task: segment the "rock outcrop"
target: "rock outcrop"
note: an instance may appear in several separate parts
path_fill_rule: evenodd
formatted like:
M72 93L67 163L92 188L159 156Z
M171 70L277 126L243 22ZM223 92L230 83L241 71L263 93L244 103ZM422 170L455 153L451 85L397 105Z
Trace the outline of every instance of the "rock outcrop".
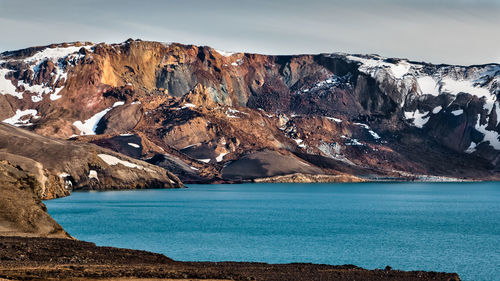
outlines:
M34 191L39 199L49 199L69 195L70 190L97 190L120 189L149 188L174 188L183 186L180 180L173 174L161 168L94 145L67 141L38 135L32 132L5 124L0 124L0 158L32 175L37 183L34 187Z
M109 134L113 135L120 134L125 134L130 131L132 131L142 118L143 114L142 105L135 103L137 104L130 104L118 107L112 109L103 116L99 121L95 130L96 134Z
M0 236L50 237L67 238L70 237L57 222L52 219L48 214L45 206L35 192L36 190L40 189L40 184L38 180L18 166L12 166L9 162L2 160L0 163Z
M6 122L48 136L66 138L76 135L77 142L91 142L161 166L175 168L182 180L188 182L212 182L253 179L253 177L233 176L225 177L224 167L253 153L264 150L297 156L314 170L313 174L335 175L345 173L369 179L387 178L416 179L429 176L487 180L500 179L500 102L500 64L473 66L436 65L400 59L383 58L375 55L324 54L314 55L280 56L221 52L208 47L128 40L120 44L71 43L32 48L3 53L0 57L0 117ZM137 142L126 142L127 135L135 135ZM302 172L295 169L284 169L283 173ZM282 176L278 173L261 176Z
M297 173L292 174L288 174L283 176L278 176L263 178L258 178L254 179L255 182L262 183L334 183L339 182L343 183L350 182L363 182L364 180L360 178L349 175L344 174L336 175L316 175Z

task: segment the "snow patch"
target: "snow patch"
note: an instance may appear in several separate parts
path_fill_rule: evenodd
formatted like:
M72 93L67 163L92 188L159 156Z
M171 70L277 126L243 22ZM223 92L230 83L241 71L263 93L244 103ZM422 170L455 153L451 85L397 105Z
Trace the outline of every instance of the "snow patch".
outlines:
M70 176L70 174L63 172L64 173L60 173L58 176L61 178L65 178Z
M347 139L350 141L346 143L345 144L345 145L350 146L361 146L365 145L363 144L356 139L345 137L347 136L342 136L342 138Z
M22 91L21 93L16 92L16 87L13 85L11 80L5 78L6 75L11 72L11 70L5 69L0 69L0 93L4 95L11 95L19 99L23 99L23 95Z
M27 57L24 61L28 63L34 62L38 62L46 59L54 61L64 58L69 55L77 52L83 47L71 46L69 47L65 47L47 48L43 50L38 52L32 56L28 58Z
M491 146L496 150L500 150L500 141L499 139L500 135L498 132L494 131L487 130L486 128L488 124L481 125L480 122L480 114L478 114L477 121L475 128L478 131L484 134L484 138L483 138L482 142L488 142L490 146Z
M377 133L372 130L371 129L367 124L359 123L354 123L354 124L362 127L367 130L370 135L375 139L376 139L376 140L381 138Z
M349 80L350 82L351 74L349 73L343 76L332 75L331 77L327 77L325 80L317 82L317 83L312 86L312 88L306 89L302 89L298 92L301 93L307 93L307 92L316 90L324 88L329 88L333 86L338 86L336 85L343 84L349 86L350 86Z
M439 86L436 81L432 77L428 76L425 76L417 78L417 83L420 89L422 94L427 95L439 96Z
M140 148L140 145L133 143L128 143L128 145L133 147L136 148Z
M471 142L470 146L464 151L469 154L470 154L476 151L477 144L473 142Z
M500 102L497 102L495 108L496 116L497 120L496 122L496 126L498 126L500 122Z
M238 110L230 108L227 108L225 112L226 116L229 118L241 118L235 115L237 113L246 115L250 115L249 114L245 112L241 112Z
M40 116L37 116L37 110L33 109L21 110L17 109L15 115L9 118L2 121L2 122L13 125L14 126L30 126L34 124L28 122L33 118L36 119L36 118L40 118ZM22 118L27 116L29 115L33 116L30 118Z
M229 153L221 153L216 157L216 161L218 162L221 162L222 161L224 156L228 154Z
M97 172L94 170L90 170L89 173L88 178L90 179L95 178L93 179L99 180L98 177Z
M462 114L463 114L464 111L461 109L457 110L451 112L453 115L458 116Z
M432 113L435 114L439 113L442 109L442 106L438 106L432 110Z
M466 80L455 80L450 78L446 78L442 80L443 85L441 91L442 92L446 92L453 95L456 95L460 93L467 93L471 95L475 96L479 98L485 98L486 100L484 107L484 109L488 110L488 113L490 113L493 107L495 100L495 95L491 94L488 89L484 88L475 87L472 81Z
M74 60L79 58L81 56L77 52L83 47L72 46L64 47L46 48L25 59L24 58L24 63L31 64L30 68L33 72L34 76L38 71L42 62L49 60L55 64L55 73L52 73L55 77L51 80L54 81L54 85L43 84L41 85L28 85L22 81L22 84L26 90L37 95L32 97L32 102L38 102L42 100L44 94L53 92L49 98L53 101L57 100L61 98L59 94L63 87L55 87L56 83L61 80L67 80L68 73L65 70L62 60L69 56L69 59ZM89 49L94 46L84 46L83 48Z
M412 66L411 64L404 60L400 61L396 64L387 62L383 60L383 59L379 57L375 58L364 58L350 55L346 57L350 60L355 61L362 63L358 70L373 76L378 69L388 69L394 78L398 79L402 79L410 70Z
M53 92L50 96L50 99L53 101L60 99L62 96L63 95L59 95L59 92L65 87L58 87L60 88L55 88L54 93Z
M231 52L222 50L214 49L216 52L225 57L229 57L238 53L234 52Z
M339 123L343 122L342 121L342 120L337 118L331 117L326 117L326 119Z
M105 162L109 165L111 165L111 166L120 164L126 167L130 168L141 169L145 169L143 166L139 165L126 161L120 159L116 157L106 154L98 154L98 158L99 157Z
M192 144L185 147L180 150L183 150L191 147L200 145L202 143L194 143L196 144Z
M195 159L201 162L208 163L212 160L210 159Z
M377 133L372 130L368 130L369 134L375 139L379 139L381 138Z
M43 95L52 91L51 87L47 87L44 85L30 85L23 82L25 81L18 81L18 86L23 86L24 90L31 93L36 94L31 97L33 102L38 102L42 100L43 100Z
M406 119L413 119L412 124L418 128L423 128L423 127L429 120L430 119L429 112L424 112L422 113L418 110L417 110L413 112L404 112L404 114Z
M125 104L123 101L118 101L120 102L115 102L113 106L95 114L95 115L88 119L83 122L81 121L76 121L72 124L80 130L80 135L96 135L95 131L97 127L97 125L104 115L108 112L113 108Z
M298 147L303 148L307 147L305 146L307 145L303 144L303 140L301 139L295 139L293 140L297 143Z
M243 60L241 59L239 59L235 62L231 63L232 66L239 66L243 64Z
M410 71L411 66L408 62L404 61L402 61L397 64L391 64L390 67L392 73L395 78L400 79Z
M192 108L196 108L196 105L195 105L191 103L185 103L187 104L183 104L185 105L181 107L181 109Z
M240 118L238 116L231 114L227 112L225 113L228 118Z

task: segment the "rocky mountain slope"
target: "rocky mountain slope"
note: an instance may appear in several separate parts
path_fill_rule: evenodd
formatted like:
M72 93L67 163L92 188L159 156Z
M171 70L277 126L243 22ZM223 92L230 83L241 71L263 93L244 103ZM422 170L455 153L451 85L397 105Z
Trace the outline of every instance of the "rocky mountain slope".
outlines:
M0 124L0 159L6 161L21 171L30 175L33 182L31 187L35 193L37 198L48 199L69 195L69 191L82 189L91 190L118 189L145 188L166 188L183 186L177 177L164 169L91 144L71 142L38 135L32 132L5 124ZM0 195L4 192L3 185L0 189Z
M500 179L500 65L463 66L435 65L399 59L388 59L373 55L323 54L318 55L272 56L218 51L209 47L128 40L120 44L69 43L38 47L3 53L0 57L0 120L43 135L69 139L75 142L89 142L168 169L185 182L226 182L277 177L294 174L303 175L285 178L300 180L316 175L330 175L332 179L345 181L367 179L453 180L454 179Z
M0 236L18 236L41 237L49 237L68 238L70 237L57 222L52 219L46 211L46 207L36 194L35 190L40 189L39 182L31 175L19 167L15 167L3 159L0 163Z

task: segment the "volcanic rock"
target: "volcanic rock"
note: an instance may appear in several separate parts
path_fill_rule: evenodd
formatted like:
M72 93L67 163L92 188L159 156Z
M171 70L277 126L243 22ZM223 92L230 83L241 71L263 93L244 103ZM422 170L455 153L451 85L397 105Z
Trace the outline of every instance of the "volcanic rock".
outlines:
M164 169L117 153L94 145L73 142L41 136L23 129L0 123L0 158L9 161L12 165L16 165L33 176L39 184L35 188L35 192L39 198L46 199L55 198L68 195L70 190L87 189L95 190L116 189L149 188L163 188L182 187L183 185L177 177Z
M190 172L175 164L183 179L202 182L231 181L233 176L224 177L224 167L257 151L271 151L298 156L318 174L338 175L344 172L370 180L385 178L420 180L428 177L479 180L500 179L500 102L500 64L465 66L441 65L370 55L329 54L282 56L220 52L209 47L130 40L120 44L71 43L32 48L4 53L0 56L0 118L6 122L46 136L65 138L78 135L77 142L92 142L119 151L129 151L134 158L144 160L159 155L176 161L157 161L171 167L177 160L192 168ZM114 141L121 134L139 135L144 146L133 154L127 143ZM266 170L264 162L255 161L256 170ZM298 172L293 161L283 171ZM266 173L253 175L267 177Z

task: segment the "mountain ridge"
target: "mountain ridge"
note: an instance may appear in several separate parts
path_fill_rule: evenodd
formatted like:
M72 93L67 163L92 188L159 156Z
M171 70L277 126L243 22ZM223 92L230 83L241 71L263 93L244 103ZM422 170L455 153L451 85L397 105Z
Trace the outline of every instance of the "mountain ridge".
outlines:
M456 177L470 180L485 179L498 179L500 156L499 124L500 64L490 64L465 66L432 64L372 55L327 54L271 56L220 51L204 46L128 40L119 44L103 44L81 43L52 45L2 53L0 57L0 107L5 109L0 119L42 134L95 143L152 163L172 168L187 182L214 182L240 180L244 177L224 177L224 171L237 164L256 165L262 169L255 179L307 172L306 165L315 167L313 174L339 175L347 174L371 180L385 178L409 180L436 176L435 180ZM268 173L271 158L284 159L274 163L275 173ZM128 143L127 138L136 138L137 152ZM269 153L275 156L245 161ZM290 165L298 168L289 170Z
M385 56L375 53L352 53L341 51L310 53L287 53L267 54L263 52L253 52L230 50L224 50L216 48L213 48L209 45L198 45L189 43L157 41L146 40L130 38L122 42L107 42L105 41L97 43L89 41L52 42L47 44L11 50L5 50L0 52L0 56L9 56L13 54L43 49L56 46L69 45L97 45L101 44L108 45L117 45L129 42L152 42L166 45L179 44L177 45L193 46L211 48L220 53L235 54L245 54L269 56L301 56L332 55L330 54L339 55L347 55L373 57L377 57L385 59L405 60L411 63L418 64L425 64L437 66L452 66L479 67L493 65L500 66L500 62L489 62L478 64L467 64L445 63L438 63L430 61L417 60L406 57L391 57Z

